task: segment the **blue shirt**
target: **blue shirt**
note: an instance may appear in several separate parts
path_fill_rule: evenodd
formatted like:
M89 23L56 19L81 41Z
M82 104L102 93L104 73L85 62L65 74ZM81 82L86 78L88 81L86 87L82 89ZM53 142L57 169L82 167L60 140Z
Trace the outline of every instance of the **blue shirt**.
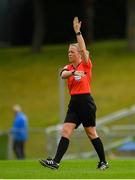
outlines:
M28 121L26 115L22 112L17 112L15 116L15 118L13 124L12 130L11 130L13 137L14 140L23 141L27 140L28 136Z

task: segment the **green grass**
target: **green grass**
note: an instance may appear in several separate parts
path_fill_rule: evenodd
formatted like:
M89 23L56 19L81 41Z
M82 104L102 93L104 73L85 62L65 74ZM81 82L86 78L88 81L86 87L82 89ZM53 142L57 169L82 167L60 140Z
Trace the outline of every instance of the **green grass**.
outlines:
M30 51L30 47L8 48L0 48L0 107L1 129L9 129L12 123L13 115L11 109L12 105L16 103L21 104L24 110L29 118L29 123L30 127L45 127L50 125L59 123L59 98L58 75L58 69L62 67L68 63L67 53L68 45L50 45L44 47L42 54L32 54ZM97 118L120 109L126 107L130 107L134 102L135 96L134 94L135 90L135 86L133 85L135 74L134 68L135 66L135 54L128 51L127 45L127 41L109 41L105 42L101 42L95 43L91 46L88 45L88 49L92 57L93 65L92 93L94 97L97 104L98 109L97 114ZM66 94L66 107L69 99L69 96Z
M42 167L38 162L39 161L0 161L0 178L7 179L58 179L134 179L135 177L135 173L134 168L135 160L113 160L109 162L110 164L110 168L105 171L101 171L96 169L97 162L94 160L64 160L61 164L61 165L58 171L57 170L53 170Z

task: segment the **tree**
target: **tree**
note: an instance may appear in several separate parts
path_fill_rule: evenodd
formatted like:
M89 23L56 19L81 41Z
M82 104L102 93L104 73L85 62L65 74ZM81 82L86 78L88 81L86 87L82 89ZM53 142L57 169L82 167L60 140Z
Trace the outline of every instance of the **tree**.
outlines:
M33 0L34 17L34 30L32 44L32 51L36 53L39 52L40 52L42 44L43 44L43 42L45 34L45 28L46 16L45 5L44 0Z
M86 33L85 37L86 36L85 38L87 43L91 43L93 40L93 24L94 10L94 0L85 0L84 2L83 0L84 6L84 18L87 20L83 22L85 22L86 32L84 33Z
M127 18L128 16L127 21L128 25L127 23L127 29L128 43L129 50L134 51L135 51L135 0L128 0L128 13Z

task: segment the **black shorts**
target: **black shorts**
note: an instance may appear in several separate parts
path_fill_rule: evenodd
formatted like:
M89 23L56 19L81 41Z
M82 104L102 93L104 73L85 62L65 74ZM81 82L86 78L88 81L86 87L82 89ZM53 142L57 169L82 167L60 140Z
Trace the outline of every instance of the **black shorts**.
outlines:
M93 126L93 128L96 124L96 106L92 97L90 94L81 94L77 95L72 95L68 106L68 109L65 120L64 122L66 123L70 122L71 123L75 123L76 125L76 129L82 122L82 124L84 127L88 127Z

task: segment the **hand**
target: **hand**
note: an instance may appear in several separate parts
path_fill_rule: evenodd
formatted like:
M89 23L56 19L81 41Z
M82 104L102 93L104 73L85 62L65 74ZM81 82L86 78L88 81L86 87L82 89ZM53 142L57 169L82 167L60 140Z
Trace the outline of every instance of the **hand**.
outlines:
M81 24L81 20L80 23L78 17L74 17L73 24L73 26L75 33L80 32Z
M74 75L81 76L82 77L86 76L86 73L83 71L75 71Z

